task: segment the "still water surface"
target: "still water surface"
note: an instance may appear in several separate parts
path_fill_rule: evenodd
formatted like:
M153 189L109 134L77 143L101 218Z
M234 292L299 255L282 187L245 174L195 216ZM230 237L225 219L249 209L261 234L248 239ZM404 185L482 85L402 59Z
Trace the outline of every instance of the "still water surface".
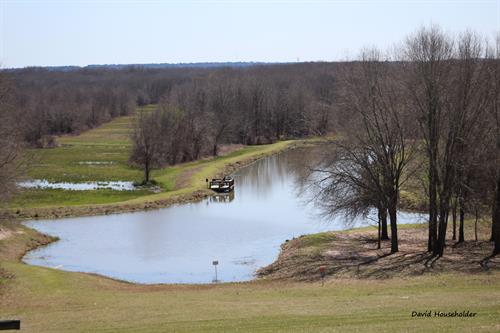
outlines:
M31 221L25 224L42 232L59 237L59 241L30 252L24 257L24 261L30 264L56 268L70 271L89 272L138 283L212 283L215 277L213 261L218 260L218 279L223 282L251 280L254 276L255 270L273 262L279 253L280 246L285 240L305 234L331 230L348 229L341 218L328 220L320 219L319 212L313 205L305 203L304 194L299 189L297 183L301 168L313 160L309 150L297 149L263 159L235 173L235 192L229 195L212 197L197 203L179 205L152 211L103 216ZM400 213L400 223L415 223L421 219L417 214ZM366 225L367 221L359 220L356 226Z

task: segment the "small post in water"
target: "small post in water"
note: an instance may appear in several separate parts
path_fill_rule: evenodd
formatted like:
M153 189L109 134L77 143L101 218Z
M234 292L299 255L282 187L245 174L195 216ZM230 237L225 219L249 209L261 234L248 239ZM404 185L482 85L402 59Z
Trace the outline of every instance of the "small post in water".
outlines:
M217 269L217 265L220 263L216 260L215 259L212 263L214 267L215 271L215 280L212 281L216 283L218 282Z

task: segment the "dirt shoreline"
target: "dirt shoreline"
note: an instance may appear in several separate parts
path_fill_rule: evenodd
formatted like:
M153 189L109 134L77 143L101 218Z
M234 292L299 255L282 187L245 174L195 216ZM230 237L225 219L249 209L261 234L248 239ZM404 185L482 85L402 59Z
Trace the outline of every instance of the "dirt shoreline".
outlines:
M377 230L356 229L307 235L293 239L282 244L280 253L276 261L269 265L258 270L257 275L259 280L317 281L321 279L320 267L323 266L326 274L325 279L383 279L397 277L405 277L454 272L461 274L474 274L487 273L500 270L500 257L496 257L485 260L493 251L493 243L488 240L489 225L482 223L478 242L471 240L474 233L470 225L466 230L466 241L458 244L449 237L443 258L432 257L427 251L427 224L400 226L399 235L399 253L390 254L390 241L383 241L381 249L377 249Z

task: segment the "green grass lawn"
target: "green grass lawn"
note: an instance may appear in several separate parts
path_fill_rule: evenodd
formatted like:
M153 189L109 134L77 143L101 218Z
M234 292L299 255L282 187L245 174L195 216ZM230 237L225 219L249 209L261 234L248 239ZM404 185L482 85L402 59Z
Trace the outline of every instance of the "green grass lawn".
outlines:
M18 318L22 320L23 331L30 332L307 332L498 332L500 327L500 273L476 275L449 274L408 279L374 280L330 280L323 286L319 283L259 282L213 285L178 285L150 286L133 285L89 275L29 266L18 263L4 263L4 267L16 275L15 281L4 288L0 305L0 318ZM469 311L478 312L475 318L411 318L412 311L428 311Z

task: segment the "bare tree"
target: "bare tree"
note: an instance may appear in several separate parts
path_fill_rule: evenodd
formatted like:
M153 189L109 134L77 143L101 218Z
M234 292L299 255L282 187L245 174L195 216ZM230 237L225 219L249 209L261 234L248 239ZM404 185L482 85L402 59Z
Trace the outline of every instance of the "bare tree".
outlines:
M151 170L159 167L165 162L165 153L163 147L161 127L161 114L158 110L150 114L140 111L134 125L133 132L131 137L133 145L132 152L130 158L131 163L138 166L143 169L144 175L143 184L147 184L151 182Z
M490 52L489 67L489 72L491 76L490 84L491 100L490 112L492 116L493 132L493 140L495 148L495 190L494 200L492 212L492 222L491 239L494 243L493 255L500 254L500 34L499 32L495 39L494 49Z
M378 164L373 161L373 157L367 154L366 150L355 148L352 143L336 141L332 150L321 168L312 169L309 178L309 183L311 183L315 202L322 209L324 217L343 216L349 224L358 217L368 218L373 209L377 209L378 238L378 249L382 238L382 225L385 223L387 229L387 209L382 191L383 186Z
M434 255L439 253L438 236L438 219L441 226L445 223L445 214L448 210L447 205L452 191L453 179L451 175L451 168L452 152L447 144L443 142L444 130L445 112L447 100L447 91L451 70L451 59L453 55L453 42L438 27L433 26L429 28L423 28L407 39L404 51L404 55L407 75L406 86L408 94L415 110L427 151L428 167L429 219L428 252L434 251Z
M391 253L398 252L397 213L400 187L412 172L407 169L415 151L409 133L407 109L403 101L398 84L396 66L382 60L379 50L373 49L362 52L361 60L345 65L341 78L343 89L340 93L340 107L347 109L354 115L352 121L345 129L346 139L338 145L338 153L333 166L328 170L330 182L325 191L331 198L330 211L345 210L354 216L366 212L367 207L372 206L378 209L379 223L383 224L384 216L388 211L391 235Z
M21 170L22 156L22 133L19 127L20 122L16 118L12 104L11 93L12 93L9 80L4 73L0 73L0 189L0 202L3 202L10 197L16 188L16 181Z
M403 101L397 77L397 67L381 59L381 53L375 49L364 51L361 61L353 64L351 74L347 78L346 88L348 92L347 101L357 116L358 123L353 134L357 146L363 149L377 167L378 173L370 173L373 183L378 184L382 204L386 207L389 215L391 234L391 253L398 252L397 215L400 188L408 176L408 167L415 150L412 144L410 132L411 128L406 121L408 117L406 106Z

